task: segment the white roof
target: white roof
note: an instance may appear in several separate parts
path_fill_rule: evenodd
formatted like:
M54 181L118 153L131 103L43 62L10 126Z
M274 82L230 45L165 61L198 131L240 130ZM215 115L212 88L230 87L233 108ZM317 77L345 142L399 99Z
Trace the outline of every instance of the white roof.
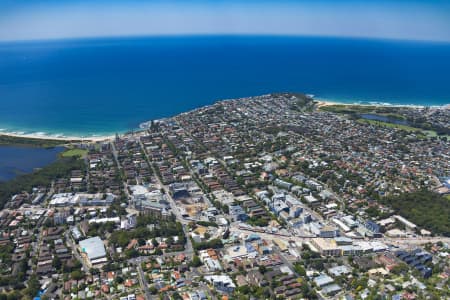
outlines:
M205 276L204 278L208 281L212 283L220 283L229 287L235 287L235 285L232 280L228 275L212 275L210 276Z
M408 227L412 228L416 228L417 226L413 223L409 221L401 216L397 215L395 215L394 218L401 222Z
M339 276L343 274L347 274L351 272L351 269L348 267L344 265L339 265L341 266L338 266L331 268L328 269L328 273L330 273L332 275Z
M132 185L134 186L129 186L134 196L135 195L144 194L148 192L148 190L145 186L139 185Z
M334 282L334 280L332 278L325 274L321 274L321 275L315 278L314 277L314 282L320 287L327 285Z
M315 197L311 195L307 195L306 197L305 195L305 200L310 203L317 202L319 201L315 198Z
M96 236L96 237L89 238L81 241L79 243L80 249L81 247L82 252L86 253L90 261L91 260L101 258L106 256L106 253L105 248L103 242L100 238L100 237Z

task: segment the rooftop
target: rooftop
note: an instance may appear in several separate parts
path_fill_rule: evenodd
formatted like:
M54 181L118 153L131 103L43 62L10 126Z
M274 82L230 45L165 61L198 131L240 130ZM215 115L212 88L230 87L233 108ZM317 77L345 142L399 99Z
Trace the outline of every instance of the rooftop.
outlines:
M89 238L81 241L79 243L80 249L81 247L82 252L86 253L89 259L92 260L104 257L106 256L106 253L105 248L103 242L100 238L100 237L96 236L96 237Z

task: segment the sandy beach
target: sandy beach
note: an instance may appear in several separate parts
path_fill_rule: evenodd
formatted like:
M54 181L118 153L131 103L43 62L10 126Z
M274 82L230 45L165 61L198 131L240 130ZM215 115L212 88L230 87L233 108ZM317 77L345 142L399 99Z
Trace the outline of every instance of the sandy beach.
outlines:
M314 99L317 103L317 107L322 107L327 106L338 105L357 106L379 106L398 107L413 107L410 105L398 105L387 103L353 103L334 101L322 99ZM416 106L419 107L421 106Z
M345 103L333 102L328 100L316 99L315 99L313 100L317 102L317 107L321 107L335 105L345 105Z
M315 99L313 100L317 102L317 107L321 108L320 107L336 105L358 106L375 106L397 107L418 108L423 108L428 106L420 105L404 104L380 103L376 102L372 103L350 103L320 99ZM429 106L427 107L438 109L450 109L450 103L445 105Z
M89 142L93 142L109 140L113 139L114 137L113 135L109 136L102 136L88 137L66 136L60 136L56 137L47 135L33 134L19 134L4 132L0 132L0 135L13 137L24 138L40 139L45 140L58 140L68 142L78 141Z

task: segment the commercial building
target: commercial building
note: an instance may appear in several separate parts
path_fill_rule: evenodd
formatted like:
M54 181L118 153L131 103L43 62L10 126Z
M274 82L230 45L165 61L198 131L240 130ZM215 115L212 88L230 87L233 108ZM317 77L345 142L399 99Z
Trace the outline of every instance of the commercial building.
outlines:
M103 242L97 235L96 237L86 239L79 242L79 249L82 256L88 266L94 268L100 268L107 260L105 248Z
M311 243L317 250L321 255L326 256L340 256L342 255L342 251L337 245L336 241L334 239L314 238L316 239L312 239Z
M416 229L417 226L413 223L409 221L401 216L397 215L395 215L394 218L403 224L409 229L412 230Z

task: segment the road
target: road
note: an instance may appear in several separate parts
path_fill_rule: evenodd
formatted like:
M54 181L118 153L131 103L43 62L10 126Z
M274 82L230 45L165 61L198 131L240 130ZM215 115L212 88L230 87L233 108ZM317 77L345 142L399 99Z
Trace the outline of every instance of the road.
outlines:
M73 254L82 265L82 270L85 272L89 272L90 269L89 268L86 264L84 260L82 258L77 249L77 247L75 243L73 243L73 241L70 235L70 234L72 227L71 227L65 232L65 236L67 244L69 245L72 250L72 252Z
M405 247L410 247L419 246L428 243L435 243L440 241L444 243L450 243L450 238L446 237L421 237L399 238L393 238L383 237L385 238L375 239L372 241L379 241L388 244L400 246ZM314 238L310 237L288 236L272 233L268 233L266 232L262 233L245 229L239 228L237 224L233 223L230 228L233 232L240 233L250 234L255 233L262 237L263 239L272 240L275 238L283 240L299 242L300 243L311 241Z
M170 194L167 186L163 184L159 177L158 178L157 173L149 157L145 148L140 139L138 139L140 146L155 177L160 188L164 190L166 199L169 203L174 214L178 222L182 224L184 234L186 238L185 250L176 252L164 253L163 256L172 256L180 254L184 254L192 259L194 252L192 244L189 238L188 231L186 226L189 221L183 218L178 208L176 203ZM137 265L141 286L145 293L147 300L153 299L150 292L149 293L148 284L141 266L141 262L146 261L148 257L140 257L134 260ZM113 153L117 152L116 151L113 145ZM119 163L116 157L118 165ZM130 262L134 262L131 259Z
M184 254L192 259L194 252L192 244L189 238L188 233L186 226L189 221L184 219L181 214L174 200L171 196L168 191L168 187L163 184L158 176L154 167L151 163L151 161L144 146L138 137L139 144L155 177L160 188L164 190L166 199L167 199L176 218L183 226L183 230L187 241L185 245L185 250L176 252L165 253L161 256L165 257L170 256L174 256L180 254ZM146 279L145 274L142 269L141 263L147 261L151 256L143 256L141 257L135 258L128 260L128 262L136 265L139 275L139 279L141 287L145 294L147 300L153 299L153 298L148 288L148 283ZM112 151L116 164L120 172L122 167L118 158L118 152L115 146L113 140L111 143ZM126 183L124 183L125 191L129 199L130 197Z
M145 294L145 298L148 300L152 300L152 296L149 290L148 285L147 278L146 280L145 274L142 269L142 267L140 263L137 263L137 267L136 265L138 271L140 284L143 289Z
M121 165L118 156L118 152L115 146L114 141L111 141L110 144L112 149L112 153L115 161L118 168L119 173L121 173L122 166ZM131 197L129 193L127 182L124 180L122 180L122 181L124 188L125 189L123 189L126 194L128 199L132 198Z
M118 155L118 151L117 151L113 140L112 142L111 140L110 144L112 148L112 153L113 155L119 170L122 168L120 163L119 162Z
M422 245L428 243L436 243L440 241L444 243L450 244L450 238L448 237L423 237L391 238L386 238L386 237L381 239L381 241L395 245L404 246L417 246Z
M168 190L167 186L165 186L157 175L158 174L155 169L153 165L141 140L139 138L139 143L143 152L152 171L157 182L159 187L162 188L165 193L165 196L168 201L177 220L183 224L184 223L185 224L189 222L183 218L180 213L175 202L168 191Z
M159 187L163 189L165 193L165 197L168 201L171 207L171 209L175 216L178 222L179 221L182 225L183 223L183 228L185 236L188 237L188 233L185 224L186 226L189 222L189 221L182 217L182 216L175 201L170 194L167 186L163 184L159 177L158 178L157 173L153 165L141 140L139 138L139 143L144 154L150 167L151 168L159 186ZM192 250L192 246L189 238L187 238L187 244L186 249L191 248Z

